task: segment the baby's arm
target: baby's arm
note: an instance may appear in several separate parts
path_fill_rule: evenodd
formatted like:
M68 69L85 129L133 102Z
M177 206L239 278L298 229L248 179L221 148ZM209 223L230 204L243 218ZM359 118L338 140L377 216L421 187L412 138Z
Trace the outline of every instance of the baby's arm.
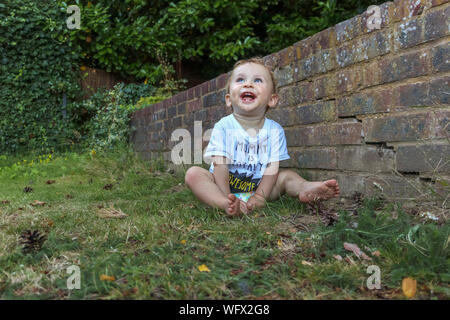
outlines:
M256 207L262 207L265 205L266 199L268 199L277 180L278 174L279 162L273 162L268 165L262 178L256 191L254 195L248 199L247 206L248 210L252 210Z

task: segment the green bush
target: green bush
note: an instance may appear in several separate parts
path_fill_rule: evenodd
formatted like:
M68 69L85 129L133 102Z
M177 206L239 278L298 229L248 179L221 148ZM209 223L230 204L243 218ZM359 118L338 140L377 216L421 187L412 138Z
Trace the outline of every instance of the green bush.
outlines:
M277 51L320 31L363 12L371 5L384 3L386 0L328 0L324 1L312 0L251 0L238 2L233 0L188 0L166 1L134 0L99 0L92 4L87 0L79 1L83 19L80 31L71 33L72 40L81 50L86 64L140 79L148 78L151 84L157 84L165 77L164 64L172 70L175 63L195 64L201 66L198 71L206 78L212 78L228 70L236 60L255 55L266 55Z

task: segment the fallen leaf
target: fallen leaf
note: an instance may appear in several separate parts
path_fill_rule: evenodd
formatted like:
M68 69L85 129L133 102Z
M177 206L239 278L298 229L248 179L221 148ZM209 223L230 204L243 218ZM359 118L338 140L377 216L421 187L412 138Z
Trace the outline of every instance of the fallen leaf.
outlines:
M53 184L57 181L53 180L48 180L47 179L46 184Z
M304 259L301 263L302 265L313 266L313 263L309 262L305 260Z
M112 184L107 184L102 188L105 190L111 190L113 186Z
M203 265L198 266L198 270L201 272L210 272L210 270L205 264L201 264Z
M115 277L114 276L110 276L102 274L100 277L100 280L103 281L115 281Z
M68 194L66 196L67 199L71 199L74 198L72 195Z
M344 258L345 261L353 265L357 265L356 264L351 257L347 256Z
M333 255L333 256L336 260L341 261L343 260L342 256L338 255Z
M280 238L277 242L278 247L281 248L282 248L283 244L282 240Z
M240 269L234 269L230 271L231 276L232 275L236 275L244 271L243 270L242 268Z
M369 257L355 244L345 242L344 244L344 248L349 251L352 251L359 259L360 257L366 260L373 260Z
M47 203L43 202L37 200L33 200L35 201L29 205L34 206L43 206Z
M380 252L377 250L373 252L372 251L372 255L378 257L380 256Z
M26 187L22 190L26 193L32 192L34 190L30 187L28 186Z
M11 202L7 200L2 200L1 203L4 204L8 204Z
M414 279L409 277L402 279L402 290L404 294L407 298L411 298L416 294L417 286L417 281Z
M112 208L104 208L98 211L99 216L102 218L115 218L122 219L127 217L128 215L124 213L119 209L115 209L111 207Z

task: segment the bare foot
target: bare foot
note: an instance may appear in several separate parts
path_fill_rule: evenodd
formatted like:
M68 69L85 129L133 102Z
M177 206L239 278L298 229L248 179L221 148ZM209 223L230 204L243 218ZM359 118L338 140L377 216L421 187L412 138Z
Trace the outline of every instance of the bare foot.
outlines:
M299 200L302 202L309 202L319 200L326 200L335 197L339 196L339 186L336 180L333 179L331 180L315 182L304 182L304 188L299 194Z
M239 198L232 194L229 194L228 197L228 207L226 208L226 212L229 216L233 216L240 215L242 212L241 207L242 207L240 203L241 202Z

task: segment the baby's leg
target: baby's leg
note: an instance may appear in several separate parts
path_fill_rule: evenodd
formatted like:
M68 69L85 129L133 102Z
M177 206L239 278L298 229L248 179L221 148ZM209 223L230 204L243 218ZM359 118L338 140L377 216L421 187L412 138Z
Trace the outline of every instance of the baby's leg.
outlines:
M325 200L339 196L339 186L337 181L333 179L324 181L312 182L307 181L301 177L295 172L291 170L280 170L277 180L269 198L271 200L278 199L283 193L287 193L290 196L298 198L302 202L309 202L317 200Z
M200 167L193 166L186 171L185 182L197 198L198 198L203 202L213 207L219 208L225 211L229 215L237 215L241 213L240 200L233 195L232 194L226 195L221 191L215 182L214 175L207 170Z

